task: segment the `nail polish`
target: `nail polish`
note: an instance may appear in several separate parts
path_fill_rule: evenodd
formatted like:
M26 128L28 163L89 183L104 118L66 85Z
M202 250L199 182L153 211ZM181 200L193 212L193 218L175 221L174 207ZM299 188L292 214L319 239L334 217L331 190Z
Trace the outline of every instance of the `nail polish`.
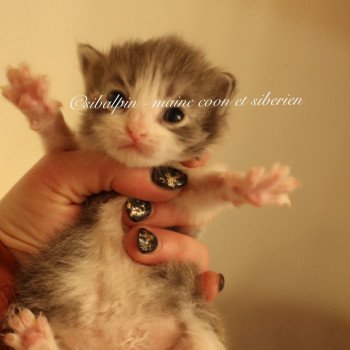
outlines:
M146 218L150 215L152 208L151 203L147 201L140 200L135 198L128 198L126 202L126 210L129 217L133 222L138 222Z
M220 292L224 289L225 283L225 279L223 274L219 273L219 277L218 290Z
M137 239L137 245L139 249L139 251L143 254L147 254L153 252L157 248L158 244L158 240L156 236L150 231L144 228L140 228L138 232Z
M152 181L161 187L166 189L173 190L184 187L187 183L188 178L186 174L179 170L173 167L167 166L163 166L159 167L153 168L151 176Z

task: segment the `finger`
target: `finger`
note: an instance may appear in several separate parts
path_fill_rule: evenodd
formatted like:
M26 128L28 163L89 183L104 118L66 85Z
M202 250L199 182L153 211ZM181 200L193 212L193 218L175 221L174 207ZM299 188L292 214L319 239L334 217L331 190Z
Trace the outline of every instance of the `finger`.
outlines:
M182 162L181 164L185 166L185 167L192 168L200 167L205 165L209 159L210 155L209 156L209 152L205 152L204 154L199 157L186 161Z
M223 289L225 284L225 280L223 275L212 271L206 271L199 276L201 289L203 293L204 298L209 302L215 300L218 295Z
M122 214L122 220L125 225L130 228L137 225L142 221L142 225L146 225L160 227L162 228L178 226L190 226L189 216L185 210L176 206L170 202L154 203L133 198L128 198L125 204Z
M46 185L76 204L82 203L86 197L94 193L113 190L123 195L136 197L144 200L157 201L167 201L175 197L183 186L187 183L187 175L174 168L156 168L152 169L144 168L129 168L106 155L101 153L84 151L78 150L79 151L62 152L58 152L47 155L37 164L37 170L36 175L39 181L43 181Z
M209 263L209 256L207 247L202 243L187 235L180 234L176 232L150 226L135 226L125 235L124 243L126 250L133 260L146 265L154 265L174 261L189 263L194 263L198 268L200 273L207 271Z

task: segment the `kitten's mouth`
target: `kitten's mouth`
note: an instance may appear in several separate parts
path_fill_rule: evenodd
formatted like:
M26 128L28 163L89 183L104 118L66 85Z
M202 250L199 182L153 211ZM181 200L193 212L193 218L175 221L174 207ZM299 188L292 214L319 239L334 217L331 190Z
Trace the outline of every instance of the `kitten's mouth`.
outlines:
M129 142L125 144L120 146L119 149L127 151L135 152L141 154L145 156L149 156L149 155L153 154L153 147L142 144L138 142Z

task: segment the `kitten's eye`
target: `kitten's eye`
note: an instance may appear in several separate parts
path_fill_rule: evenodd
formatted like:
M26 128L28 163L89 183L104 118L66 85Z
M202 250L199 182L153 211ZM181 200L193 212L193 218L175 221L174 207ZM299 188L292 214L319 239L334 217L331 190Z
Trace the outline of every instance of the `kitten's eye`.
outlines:
M175 107L171 108L168 108L170 109L166 110L163 119L164 117L164 120L170 123L175 123L179 122L184 118L184 114L180 108L176 108Z
M111 101L111 107L114 108L125 108L125 107L127 100L127 99L124 93L118 90L113 90L107 95L107 99L110 103Z

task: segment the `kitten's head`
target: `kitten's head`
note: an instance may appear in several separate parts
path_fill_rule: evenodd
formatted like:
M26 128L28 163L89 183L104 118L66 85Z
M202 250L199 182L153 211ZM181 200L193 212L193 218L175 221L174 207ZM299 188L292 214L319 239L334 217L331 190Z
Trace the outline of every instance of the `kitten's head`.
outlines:
M232 97L235 85L233 76L223 72L209 64L200 51L187 44L179 38L171 36L148 40L143 42L135 41L113 46L106 55L87 45L79 45L80 61L86 87L86 95L91 103L102 95L101 101L112 108L92 108L86 110L82 120L81 134L85 143L91 148L104 151L128 166L155 166L174 161L184 161L200 155L220 136L225 126L227 106L198 106L201 100L220 100L226 102ZM129 108L115 108L118 102L131 105ZM180 106L174 106L174 101L181 101Z

